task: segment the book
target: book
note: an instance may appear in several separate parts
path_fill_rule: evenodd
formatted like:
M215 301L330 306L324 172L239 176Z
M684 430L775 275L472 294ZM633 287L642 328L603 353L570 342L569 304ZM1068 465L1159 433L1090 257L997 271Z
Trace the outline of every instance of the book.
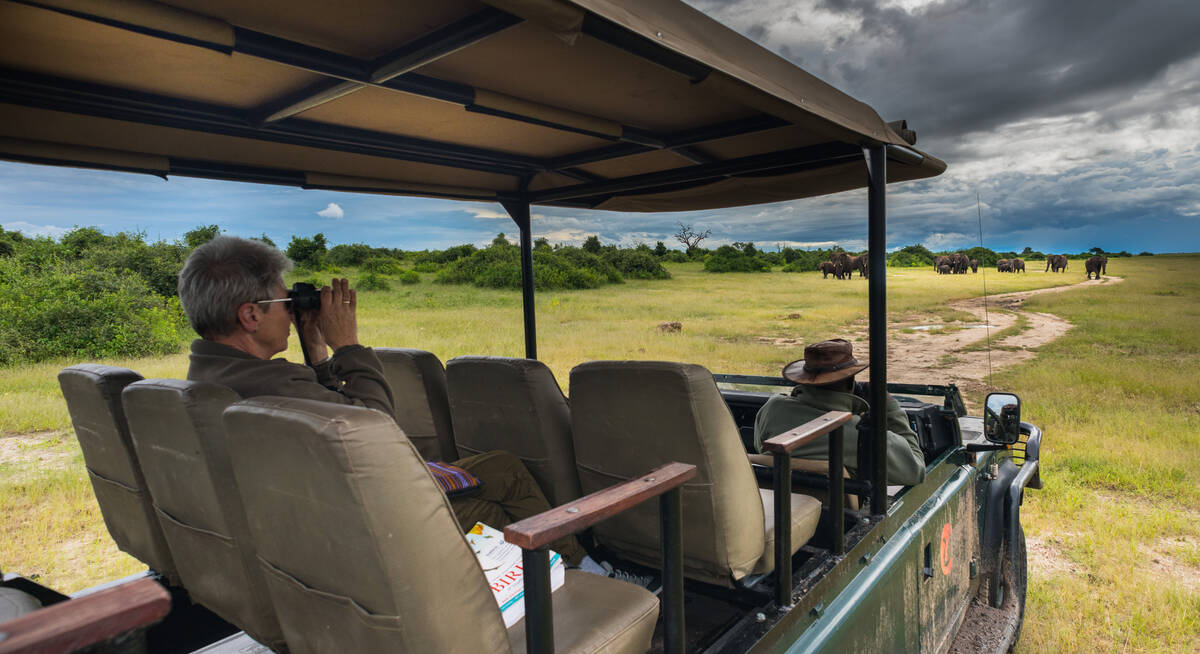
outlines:
M519 546L506 542L502 532L478 521L465 535L468 542L474 551L487 579L488 584L499 606L506 628L511 627L525 616L522 551ZM565 566L561 556L557 552L549 551L551 592L561 587L565 580Z

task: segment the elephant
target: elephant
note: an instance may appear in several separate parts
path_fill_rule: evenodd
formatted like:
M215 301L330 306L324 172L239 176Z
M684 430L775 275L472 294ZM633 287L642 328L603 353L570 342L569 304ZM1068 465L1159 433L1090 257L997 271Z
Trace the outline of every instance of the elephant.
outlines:
M979 263L980 263L978 259L969 259L969 265L973 274L978 272Z
M1012 272L1026 272L1026 265L1024 260L1019 258L1011 260Z
M938 274L951 274L952 270L951 266L947 263L942 263L938 268Z
M835 265L835 277L838 279L850 279L851 266L850 265L851 259L850 255L844 252L835 252L830 257L830 261Z
M854 256L850 258L850 262L849 269L851 272L855 270L859 272L860 277L869 277L869 259L867 254L858 256Z
M1092 278L1091 276L1094 272L1097 280L1100 279L1102 274L1106 274L1107 257L1101 255L1097 255L1090 258L1085 261L1085 267L1088 279Z
M823 279L828 277L830 273L831 274L835 274L836 270L836 266L832 262L828 261L823 261L818 264L818 268L823 274Z
M1013 272L1013 268L1012 261L1007 259L1000 259L997 264L997 268L998 272Z
M950 265L950 257L946 256L937 256L934 261L934 270L940 272L941 272L941 267L943 264Z
M950 263L953 274L965 274L969 264L969 257L962 253L956 253L949 255Z
M1056 255L1052 254L1047 256L1046 270L1043 272L1065 272L1067 265L1067 259L1066 255Z

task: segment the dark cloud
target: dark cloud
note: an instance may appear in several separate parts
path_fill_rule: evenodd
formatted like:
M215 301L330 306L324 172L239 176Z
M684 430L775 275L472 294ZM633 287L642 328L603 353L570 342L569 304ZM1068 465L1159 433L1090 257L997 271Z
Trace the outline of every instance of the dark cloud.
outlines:
M1014 0L1010 1L950 0L930 5L913 13L872 0L817 0L812 9L860 23L854 34L801 44L786 42L787 21L800 28L807 12L787 11L767 22L747 24L745 8L760 1L694 0L697 6L877 109L889 119L904 117L914 121L924 136L943 140L967 132L991 129L1016 120L1073 113L1103 106L1114 98L1125 98L1176 62L1200 54L1200 3L1193 0L1154 0L1142 3L1117 0ZM1158 109L1149 105L1143 109L1151 114Z

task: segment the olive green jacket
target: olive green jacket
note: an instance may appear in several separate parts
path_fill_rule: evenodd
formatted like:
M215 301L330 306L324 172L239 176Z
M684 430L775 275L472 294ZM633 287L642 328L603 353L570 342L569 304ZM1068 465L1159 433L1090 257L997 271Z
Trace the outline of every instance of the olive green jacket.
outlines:
M848 411L854 415L845 427L844 448L845 466L853 470L857 468L857 426L861 416L870 409L868 403L856 395L812 386L796 386L791 396L777 395L770 398L757 414L754 437L756 449L761 452L764 441L820 416L829 411ZM908 485L920 483L925 477L924 457L916 434L912 431L906 414L895 399L889 396L887 406L887 454L889 483ZM798 458L828 460L828 436L823 436L793 451L792 456Z
M229 387L243 398L270 395L310 399L377 409L394 418L393 393L383 373L383 366L372 349L358 345L343 346L326 360L311 367L278 358L267 360L258 358L231 346L196 338L191 345L190 364L187 376L189 380L211 382Z

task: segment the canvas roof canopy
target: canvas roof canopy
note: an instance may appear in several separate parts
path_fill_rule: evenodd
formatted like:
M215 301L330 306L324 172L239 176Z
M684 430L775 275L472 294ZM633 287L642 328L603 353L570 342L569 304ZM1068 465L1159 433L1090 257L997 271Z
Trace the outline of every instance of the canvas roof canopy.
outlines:
M901 122L887 124L875 111L677 0L355 0L351 2L207 0L0 0L0 158L18 161L292 185L313 188L630 211L671 211L719 208L821 195L867 185L862 147L886 147L888 182L937 176L946 164L911 147L916 138Z

